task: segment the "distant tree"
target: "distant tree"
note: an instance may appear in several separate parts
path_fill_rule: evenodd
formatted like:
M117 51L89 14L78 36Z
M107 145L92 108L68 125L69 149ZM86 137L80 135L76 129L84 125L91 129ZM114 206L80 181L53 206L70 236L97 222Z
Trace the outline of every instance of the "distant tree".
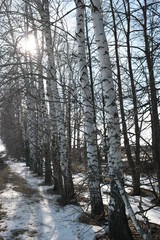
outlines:
M155 34L157 30L155 29L158 27L156 21L159 16L157 11L159 7L157 2L149 4L147 1L148 0L144 0L144 2L137 1L141 9L143 18L143 24L141 24L142 28L143 28L144 42L144 49L146 58L146 62L148 70L149 87L150 97L151 120L152 128L152 142L153 154L153 158L155 165L157 174L159 193L159 199L160 197L160 157L159 159L160 153L160 123L158 111L158 99L157 94L158 92L156 87L155 72L155 64L157 56L155 54L158 46L156 42L156 39L154 35Z
M130 157L128 159L128 161L130 165L132 173L133 187L133 194L138 195L140 194L140 129L139 125L138 108L138 102L135 85L136 85L133 72L133 64L132 60L131 43L130 41L131 37L131 17L130 8L130 4L129 0L127 3L124 1L123 1L125 12L126 17L127 25L125 32L127 49L127 55L128 69L128 73L130 81L131 87L131 96L133 104L133 108L134 116L133 115L134 121L134 125L135 145L135 160L134 162L130 155ZM128 155L129 153L129 148L128 150Z
M113 2L114 1L110 0L110 2L112 14L114 30L115 45L116 61L117 72L118 86L118 92L119 96L120 108L122 122L122 126L124 139L124 143L128 161L129 165L131 169L132 178L133 184L133 194L140 194L140 175L138 166L138 164L136 168L133 158L130 145L129 138L127 130L127 125L125 113L125 109L123 100L122 81L121 71L120 62L119 52L118 39L118 35L117 31L115 15L114 11ZM136 156L137 161L135 162L139 162L139 160L140 156L138 152L139 152L138 148L140 147L139 144L139 140L140 136L138 136L138 134L135 127L135 133L136 131L137 133L137 138L136 142L137 142L136 152L137 152ZM136 114L135 117L136 122L137 124L138 119ZM133 84L133 90L135 96L135 89ZM136 102L135 103L135 107L137 113L137 111ZM138 126L136 123L137 129L138 127ZM130 54L129 51L128 54ZM136 98L136 97L137 96L133 97ZM129 38L128 41L129 43ZM131 67L131 62L130 65Z
M1 109L1 137L3 141L6 146L8 154L11 156L20 160L24 155L24 150L23 139L21 123L20 110L20 101L19 103L17 102L18 98L14 96L14 92L11 96L11 92L9 97L9 95L8 94L7 99L4 99L3 106Z

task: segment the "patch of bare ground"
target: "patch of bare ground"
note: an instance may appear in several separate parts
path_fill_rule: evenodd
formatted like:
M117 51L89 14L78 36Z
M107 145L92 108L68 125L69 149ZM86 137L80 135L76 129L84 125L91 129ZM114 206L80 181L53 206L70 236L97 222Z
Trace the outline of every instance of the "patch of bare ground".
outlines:
M141 174L141 175L145 175L154 174L156 169L155 164L154 166L153 162L149 161L141 161L140 163L139 170ZM131 175L131 168L129 166L127 161L123 161L123 172L126 174Z
M0 223L3 222L4 217L5 219L6 214L5 210L4 212L1 205L0 206ZM1 226L0 224L0 232L4 231L4 230ZM3 239L0 235L0 240L4 240Z
M28 186L27 182L23 178L11 171L8 165L4 163L0 163L0 191L2 191L4 190L7 183L9 183L13 185L14 186L13 189L14 190L23 194L28 195L32 195L36 193L38 193L38 191Z
M151 232L152 240L159 240L160 232L160 225L154 223L150 223ZM133 236L135 240L142 240L142 239L137 232L130 219L129 221L129 225L132 232ZM140 221L140 223L145 233L146 232L147 234L147 226L143 223L145 222Z
M30 197L35 194L38 194L38 191L35 189L31 189L33 188L29 187L25 179L24 179L18 175L13 172L12 173L9 169L9 175L7 181L7 183L11 183L14 187L13 188L14 191L19 192L25 195L27 195L27 197Z
M28 186L27 182L21 177L13 172L11 170L7 164L1 162L0 165L0 192L6 191L5 190L6 184L12 184L12 189L17 192L24 194L25 196L29 198L36 194L38 196L40 196L37 190L32 188ZM13 239L19 239L14 237L16 237L20 234L22 234L27 230L23 229L18 229L20 230L14 230L18 232L13 232ZM0 206L0 222L2 222L5 217L7 213L4 211L3 210L1 204ZM0 232L4 231L6 230L0 227ZM0 236L0 240L3 240L2 236Z
M106 221L105 219L108 219L108 208L105 204L104 206L105 214L105 218L103 221L96 218L93 218L91 214L85 212L81 214L80 218L79 216L79 220L82 224L83 223L91 225L96 225L94 226L100 225L104 225L102 224L106 222Z
M89 203L89 198L86 196L84 196L84 192L89 192L89 190L87 184L86 185L83 181L82 183L78 183L74 185L75 195L76 193L76 199L78 203L81 202L85 203Z
M9 168L8 165L1 162L0 165L0 191L2 191L5 187L8 177L9 172Z
M75 163L71 165L72 173L76 174L77 173L86 173L87 172L87 168L85 164L84 163L80 163L79 162Z
M74 185L74 189L77 195L83 194L84 192L88 192L89 190L88 191L88 186L84 183L80 184L76 184Z
M89 198L78 194L76 196L77 202L88 203L89 203Z
M91 225L95 225L95 226L99 225L98 221L94 218L88 213L85 212L81 214L79 218L79 220L82 224L83 223Z
M22 235L27 231L29 231L27 229L19 228L20 229L15 229L11 230L11 231L13 238L14 239L20 235L22 234Z
M52 186L53 184L53 182L44 182L46 181L43 182L38 184L38 186Z
M8 165L3 163L4 162L0 162L0 192L4 192L3 191L5 188L6 183L8 178L9 170L9 169ZM0 203L0 223L3 222L4 217L5 219L6 214L5 210L4 212L2 206ZM5 230L1 227L1 223L0 225L0 232L1 232ZM0 240L4 240L5 239L1 236L0 235Z
M140 191L140 196L143 197L154 197L154 195L153 191L152 191L148 189L142 188L141 186ZM133 196L134 196L133 191L130 191L128 194L128 195Z
M0 222L6 214L6 212L2 210L2 205L0 203Z
M83 223L91 225L103 225L103 223L98 221L97 219L93 218L90 214L86 213L84 213L80 216L79 220L82 224ZM152 236L152 240L159 240L160 238L160 225L154 223L150 223L151 233ZM134 240L142 240L142 239L137 232L131 220L130 219L128 220L129 224ZM107 234L103 236L99 238L96 239L103 240L111 240L108 234ZM145 222L140 221L140 224L142 228L147 234L147 226L143 223ZM108 217L108 208L105 204L104 209L105 207L105 218L107 221ZM112 240L114 240L113 238Z
M152 240L159 240L160 238L160 225L154 223L150 223L151 232ZM129 224L134 240L142 240L142 239L137 232L131 220L129 220ZM110 235L106 235L100 238L98 239L101 240L111 240L109 236ZM145 223L141 222L140 223L145 232L147 233L147 226L143 224Z
M151 230L151 232L152 240L159 240L160 238L160 225L159 225L152 223L150 224ZM142 239L137 232L131 221L129 219L129 224L134 240L142 240ZM115 239L110 239L109 235L108 234L104 236L103 236L97 239L102 240L113 240ZM90 220L89 220L88 224L90 224L94 225L94 222ZM143 226L144 230L147 232L146 226ZM86 221L85 222L86 224Z
M60 195L59 191L54 189L54 187L50 189L48 189L47 188L46 193L53 195L53 194Z
M5 187L8 177L9 173L9 169L8 165L3 163L4 162L0 162L0 192L4 192L2 191L6 188ZM6 215L6 214L5 210L4 212L1 204L0 205L0 223L2 222ZM0 225L0 232L4 230L3 227L2 229ZM0 240L4 240L3 239L0 235Z

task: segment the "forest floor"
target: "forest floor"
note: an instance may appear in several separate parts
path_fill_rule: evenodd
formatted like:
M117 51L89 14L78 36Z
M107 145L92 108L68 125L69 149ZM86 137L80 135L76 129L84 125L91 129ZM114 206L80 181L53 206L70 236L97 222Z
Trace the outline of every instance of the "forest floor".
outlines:
M77 195L78 201L81 201L81 207L76 205L59 206L57 202L58 195L53 195L52 190L53 186L45 186L43 178L37 176L30 171L28 167L26 167L24 163L11 160L4 162L0 162L0 240L77 240L93 240L98 239L109 240L108 235L101 237L97 237L104 233L104 229L96 224L96 222L87 215L82 214L82 208L86 210L89 208L88 201L88 195L83 174L75 174L74 180L77 184L75 188L76 192L81 194ZM148 211L153 240L160 240L160 207L156 206L154 208ZM109 199L107 194L108 188L105 184L102 188L104 202L107 203ZM141 239L136 232L130 220L129 222L135 240L139 240ZM150 204L151 196L146 196L142 202L150 208ZM137 199L138 198L131 197L131 201L136 210ZM105 205L106 212L106 219L107 217L107 204ZM143 224L145 231L146 229L145 223L141 222ZM145 195L148 193L146 190ZM105 229L106 232L107 227Z
M30 172L29 168L25 167L25 163L10 161L5 162L7 163L1 163L0 166L0 240L63 240L61 239L70 240L82 239L95 240L95 233L98 229L86 224L80 223L79 221L79 217L82 213L81 207L76 205L68 205L63 207L58 205L57 200L58 195L49 194L48 190L54 187L52 186L46 186L43 179Z

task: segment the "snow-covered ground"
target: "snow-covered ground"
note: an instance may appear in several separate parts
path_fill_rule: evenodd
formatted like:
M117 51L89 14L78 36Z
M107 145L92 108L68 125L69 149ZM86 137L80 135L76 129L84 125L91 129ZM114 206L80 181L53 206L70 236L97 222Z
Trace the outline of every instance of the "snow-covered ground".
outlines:
M0 141L0 153L4 151L5 151L5 146L3 144L1 138Z
M154 198L150 196L143 197L137 196L129 196L130 203L134 212L136 213L136 216L138 220L143 220L145 219L141 216L143 215L149 219L147 220L151 223L154 223L160 225L160 206L154 206L151 201ZM109 196L110 188L108 184L102 186L103 200L104 204L106 204L106 206L109 202ZM142 177L141 180L141 186L142 188L152 190L148 180L144 177ZM131 177L129 176L125 176L125 181L127 184L131 183ZM130 192L132 188L130 187L126 187L126 192ZM157 184L155 184L155 188L157 188ZM145 212L144 213L144 214L141 213Z
M56 195L47 194L46 190L52 187L44 186L41 184L45 181L41 178L33 176L28 167L26 167L24 163L9 161L8 163L12 172L14 172L18 174L27 181L28 185L32 188L38 190L38 194L35 190L35 194L31 195L30 198L21 193L14 190L15 186L8 182L5 190L0 192L0 204L2 204L3 211L7 211L7 214L0 223L1 227L5 231L0 232L0 235L6 240L11 240L15 239L20 240L65 240L83 240L87 239L90 240L94 240L96 231L100 230L99 226L95 227L89 225L80 223L78 219L83 210L80 207L75 205L68 205L64 207L58 205L56 201L57 197Z
M17 174L27 181L28 186L35 190L35 193L30 195L29 197L22 193L15 191L15 183L9 182L4 190L0 191L0 202L3 211L7 212L6 216L1 220L0 225L1 229L3 229L0 234L5 240L51 240L94 240L97 232L102 228L80 223L78 219L83 211L80 206L72 205L68 205L64 207L58 205L56 200L58 196L46 193L47 189L52 188L52 186L48 187L43 185L44 179L39 177L35 177L25 165L25 163L13 161L9 160L8 163L12 172ZM130 196L130 202L135 212L139 211L139 202L142 201L142 207L145 209L152 207L151 201L151 197L136 197ZM145 213L151 223L155 223L160 225L160 207L154 207ZM109 195L107 194L110 190L108 185L104 185L102 188L103 198L104 203L108 205ZM85 174L77 174L73 176L76 183L85 181ZM84 196L89 196L84 191ZM142 217L136 215L139 219ZM84 203L82 203L83 209L84 207Z

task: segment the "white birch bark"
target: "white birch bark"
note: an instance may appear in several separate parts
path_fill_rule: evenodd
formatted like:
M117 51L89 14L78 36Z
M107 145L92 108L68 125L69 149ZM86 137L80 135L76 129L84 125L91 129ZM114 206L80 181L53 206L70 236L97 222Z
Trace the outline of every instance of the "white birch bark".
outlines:
M37 69L36 69L38 74L37 85L37 125L38 123L37 130L37 135L38 133L37 140L37 171L38 175L43 175L43 149L45 142L45 141L47 138L47 122L48 124L47 115L47 109L45 101L45 93L44 88L43 71L42 63L43 53L43 45L41 51L40 49L36 28L33 15L31 6L29 4L29 12L32 17L32 27L34 30L34 35L37 48Z
M33 98L34 93L33 90L34 88L33 79L28 79L26 80L30 83L28 84L27 85L27 90L25 89L27 93L26 96L26 104L27 108L23 110L25 111L24 112L22 117L23 119L22 123L23 122L25 121L25 123L22 127L23 131L23 134L26 146L27 154L26 164L31 167L32 170L37 171L37 158L36 145L37 140L36 129L36 123L35 104L35 98ZM22 66L20 63L20 67L22 72L24 76L28 74L28 72L32 71L32 70L28 64L26 65L26 69L22 68ZM18 61L21 63L21 59L17 56ZM27 62L27 58L25 57L26 62Z
M115 181L120 193L123 200L126 208L138 232L142 237L144 239L146 239L146 235L143 233L130 205L128 198L123 185L123 179L121 169L121 157L120 134L120 126L118 116L118 112L116 104L116 99L113 81L112 76L111 66L108 46L104 30L103 19L102 14L101 5L99 0L91 0L92 10L92 17L96 42L99 56L101 71L101 76L103 88L103 92L105 101L106 113L107 116L106 119L108 131L109 150L108 159L109 171L111 180ZM110 203L111 208L110 211L114 209L115 205L114 204L114 200L111 196Z
M32 98L29 96L27 96L27 121L28 137L29 141L30 157L30 166L32 170L37 171L37 161L36 144L36 137L35 126L36 118L35 113L35 109Z
M79 76L82 90L83 98L84 109L85 125L85 133L87 145L88 172L89 184L90 195L91 207L91 211L92 215L99 217L104 217L104 211L101 194L100 187L100 180L98 164L98 157L96 137L96 128L94 118L94 113L91 89L88 76L86 59L85 46L84 20L84 9L85 9L83 0L75 0L76 7L77 7L76 11L77 31L76 36L78 44L79 71Z
M46 118L46 111L47 111L45 103L44 85L42 77L39 77L38 82L38 89L37 114L37 123L38 125L37 129L38 135L38 140L37 159L37 167L38 175L43 175L43 160L42 162L43 156L43 148L45 141L47 132L46 131L46 126L47 122L44 120L48 120ZM41 67L42 67L41 63L42 62L38 61L38 66ZM42 72L39 68L39 76L42 76Z
M64 190L62 182L61 168L60 164L59 149L58 129L57 122L55 107L53 95L52 78L48 72L48 78L46 83L47 87L47 95L49 103L49 110L50 128L50 133L51 151L51 160L53 165L54 179L54 190L62 195Z
M29 147L28 151L28 155L29 159L27 159L27 162L31 169L35 171L37 171L37 143L36 124L36 114L35 109L36 111L35 102L35 90L34 81L33 77L29 78L27 78L28 84L26 84L27 89L25 89L26 91L26 103L27 107L25 110L26 126L24 127L25 131L25 139L27 143L27 147ZM30 75L33 76L33 72L32 65L31 63L27 64L25 70L20 63L20 66L21 70L23 74L23 76L28 75L28 72L30 72ZM27 57L25 55L25 59L26 63L29 61ZM20 59L17 54L17 58L19 62L21 63L21 59Z
M74 198L74 192L72 179L68 163L67 152L67 146L65 133L64 116L62 109L60 96L59 95L57 83L55 65L54 61L54 57L52 41L51 29L50 22L49 5L49 1L47 0L43 0L43 4L42 5L40 1L34 1L39 3L36 5L39 7L40 13L42 20L43 31L45 35L46 47L48 57L49 69L49 76L51 76L51 84L52 92L54 99L55 107L55 111L59 137L59 144L60 160L62 173L64 180L65 197L66 199L65 200L69 202L70 200Z

